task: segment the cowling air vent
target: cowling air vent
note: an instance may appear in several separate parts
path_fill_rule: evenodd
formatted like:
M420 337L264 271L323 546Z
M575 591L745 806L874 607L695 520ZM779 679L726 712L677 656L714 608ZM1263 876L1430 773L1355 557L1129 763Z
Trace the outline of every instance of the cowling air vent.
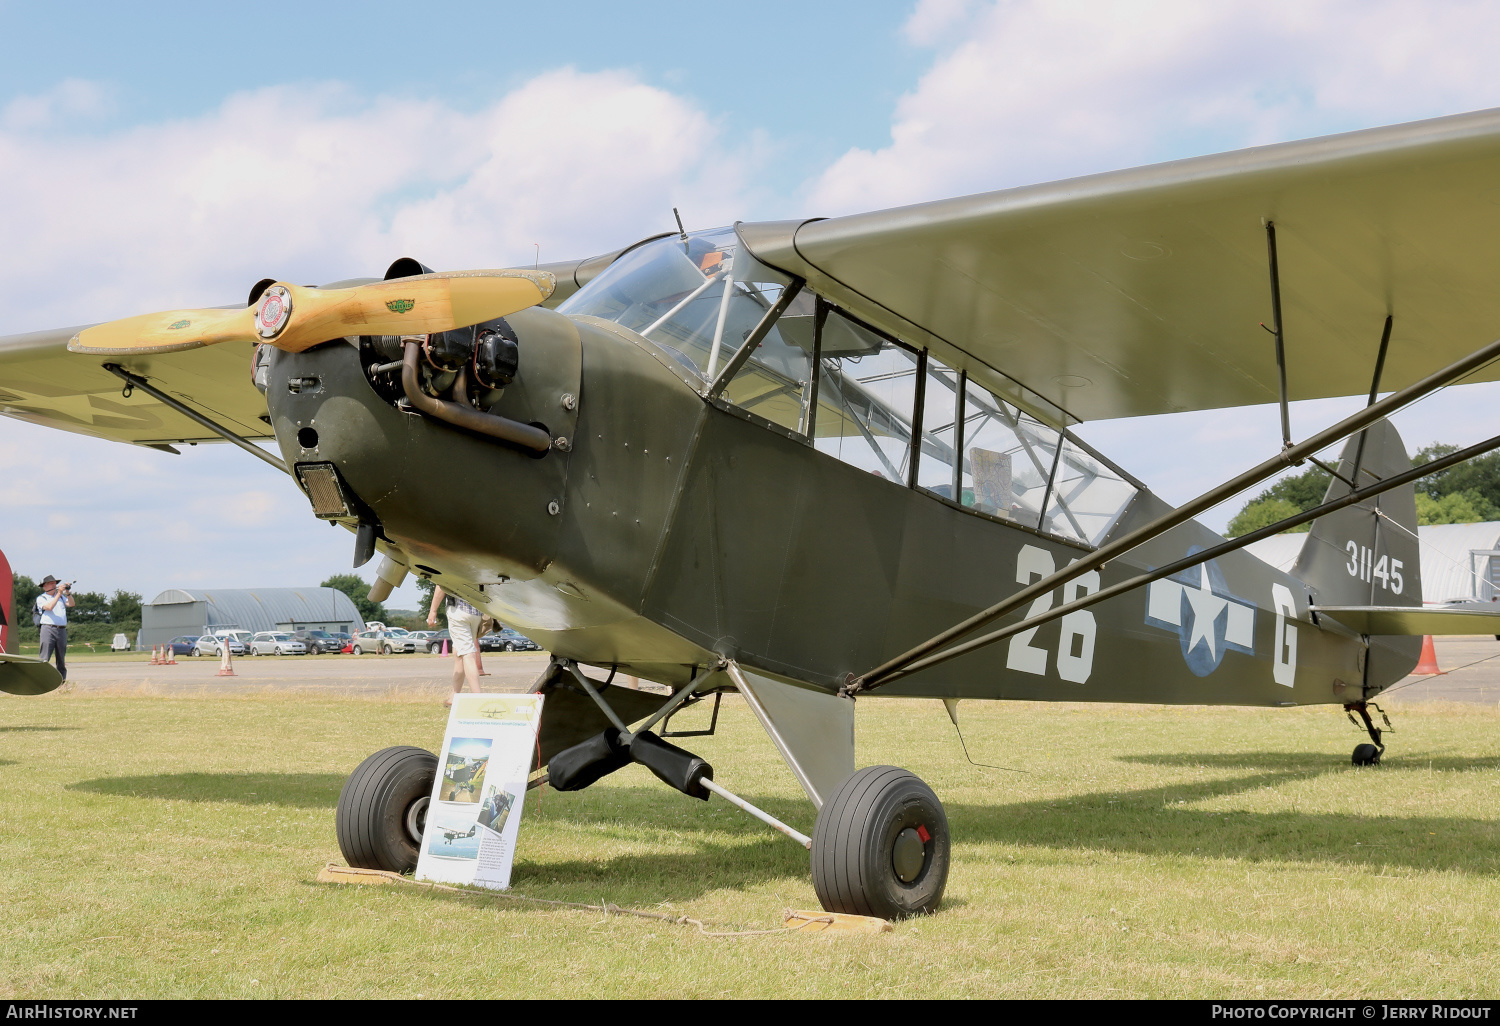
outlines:
M346 497L337 471L331 463L297 464L296 469L297 476L310 500L316 516L329 519L355 516Z

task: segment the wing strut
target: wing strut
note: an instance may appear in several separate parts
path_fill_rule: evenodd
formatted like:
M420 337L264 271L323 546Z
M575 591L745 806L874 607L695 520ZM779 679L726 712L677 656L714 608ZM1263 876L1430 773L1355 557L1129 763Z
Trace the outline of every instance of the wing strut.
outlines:
M1361 430L1500 357L1500 340L1496 340L1413 384L1378 401L1177 508L1107 544L870 671L846 685L847 693L856 694L911 671L907 667L958 639L1074 579L1096 569L1197 516L1221 502Z
M1278 371L1280 416L1284 450L1292 447L1289 412L1283 326L1279 280L1279 265L1274 222L1267 220L1265 226L1267 240L1270 281L1276 357Z
M1240 537L1203 550L1130 579L942 651L908 662L885 674L873 683L860 687L858 682L840 693L851 694L858 690L867 691L1001 640L1160 579L1171 576L1270 536L1311 521L1330 512L1352 505L1456 464L1500 448L1500 435L1438 460L1411 469Z
M1393 325L1393 316L1388 314L1385 320L1367 405L1372 404L1376 401ZM1358 482L1366 436L1361 432L1352 472L1353 482ZM1358 487L1355 483L1351 482L1351 487Z
M189 407L153 386L144 378L126 371L117 364L105 363L104 369L125 381L127 389L138 388L169 407L281 471L290 474L289 470L284 462L249 441Z

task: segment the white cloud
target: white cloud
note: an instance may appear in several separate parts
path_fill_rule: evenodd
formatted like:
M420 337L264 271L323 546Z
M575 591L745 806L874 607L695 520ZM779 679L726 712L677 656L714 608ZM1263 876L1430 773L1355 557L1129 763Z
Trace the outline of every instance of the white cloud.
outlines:
M110 112L114 106L106 91L98 83L70 77L44 93L18 97L0 109L0 128L11 131L45 129L69 120L95 118Z
M922 0L905 26L909 40L938 48L934 64L894 111L890 145L876 150L851 149L809 186L810 212L831 215L1013 186L1183 156L1500 104L1500 81L1492 75L1492 41L1500 30L1500 7L1491 2L1409 4L1383 0L1228 0L1210 5L1193 0L1138 2L1035 0L978 5L957 0Z
M205 116L92 134L60 129L59 119L88 112L87 97L108 97L105 87L74 82L43 96L13 102L0 117L0 185L8 202L0 225L0 335L184 305L234 301L264 275L309 282L380 273L396 256L413 255L440 269L530 263L539 242L543 261L593 255L670 226L674 204L701 227L743 216L742 197L756 154L723 150L714 119L686 100L622 72L585 73L563 68L529 81L495 103L470 112L435 102L357 97L341 86L279 87L238 94ZM21 574L79 576L90 590L126 588L151 596L170 586L306 585L348 569L353 539L314 520L301 494L272 469L226 446L200 446L175 457L0 419L0 544ZM393 607L417 604L411 584L393 596Z
M622 72L585 73L563 68L540 76L489 106L469 113L440 103L385 98L363 101L340 86L276 87L236 95L205 116L95 135L32 132L0 126L0 179L13 202L0 224L0 272L12 297L0 334L72 323L176 305L234 301L265 275L313 282L381 272L397 256L414 255L436 268L531 263L539 243L543 261L587 256L670 226L672 205L689 207L705 224L741 216L747 154L722 151L713 119L687 101Z

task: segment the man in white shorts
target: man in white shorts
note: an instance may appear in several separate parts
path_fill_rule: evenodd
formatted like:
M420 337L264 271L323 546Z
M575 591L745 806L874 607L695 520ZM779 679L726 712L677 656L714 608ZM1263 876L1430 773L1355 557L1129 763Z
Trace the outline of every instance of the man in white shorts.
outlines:
M479 677L477 640L482 613L473 606L457 596L447 595L442 587L435 587L427 621L429 626L436 626L438 605L444 602L454 658L453 677L453 690L455 694L462 692L466 684L469 692L479 693ZM452 706L452 697L445 700L445 706Z

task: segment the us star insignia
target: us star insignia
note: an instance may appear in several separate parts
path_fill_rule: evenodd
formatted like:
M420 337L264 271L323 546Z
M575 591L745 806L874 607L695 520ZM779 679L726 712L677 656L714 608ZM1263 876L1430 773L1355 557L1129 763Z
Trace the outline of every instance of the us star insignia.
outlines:
M1219 568L1211 561L1175 577L1156 581L1149 585L1146 624L1178 633L1185 662L1195 675L1206 676L1216 670L1228 649L1253 655L1256 606L1230 594Z

